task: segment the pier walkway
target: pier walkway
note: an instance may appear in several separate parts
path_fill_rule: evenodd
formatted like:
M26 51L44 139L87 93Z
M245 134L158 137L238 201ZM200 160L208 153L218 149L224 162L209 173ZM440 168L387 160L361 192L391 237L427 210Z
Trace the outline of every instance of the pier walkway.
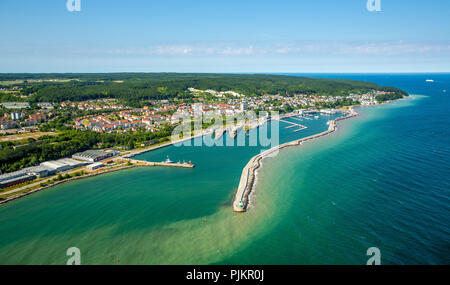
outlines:
M160 166L175 167L190 168L194 168L195 166L195 164L189 163L177 163L157 162L151 162L147 161L139 160L128 158L123 158L123 157L119 159L123 160L128 161L134 165L139 166Z

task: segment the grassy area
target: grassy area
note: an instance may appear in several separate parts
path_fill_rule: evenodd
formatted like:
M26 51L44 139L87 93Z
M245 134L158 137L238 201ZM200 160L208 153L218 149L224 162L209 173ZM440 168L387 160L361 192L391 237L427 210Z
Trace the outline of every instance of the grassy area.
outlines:
M13 141L25 140L30 138L37 139L46 135L53 136L58 134L54 132L25 132L27 133L9 134L8 134L4 136L0 136L0 142Z

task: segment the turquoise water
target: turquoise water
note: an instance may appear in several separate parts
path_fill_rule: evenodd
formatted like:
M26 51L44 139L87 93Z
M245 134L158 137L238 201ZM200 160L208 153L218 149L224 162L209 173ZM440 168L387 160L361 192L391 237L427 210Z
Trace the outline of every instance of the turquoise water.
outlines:
M160 162L168 154L172 160L190 160L197 165L195 169L139 168L112 173L63 185L23 198L0 207L0 264L63 264L68 260L64 252L71 246L80 247L83 264L359 264L365 264L367 247L377 246L381 251L383 264L448 264L450 260L450 213L449 178L450 136L448 112L450 101L443 90L450 90L450 75L434 75L435 83L426 84L427 75L345 75L350 77L403 88L410 93L422 95L381 106L359 108L361 116L340 122L336 133L297 147L284 149L276 157L265 159L257 177L257 186L249 211L244 214L232 213L231 205L242 169L251 157L260 151L262 147L169 147L146 153L136 158ZM280 123L280 143L326 130L328 117L322 117L318 120L303 120L309 128L296 134Z

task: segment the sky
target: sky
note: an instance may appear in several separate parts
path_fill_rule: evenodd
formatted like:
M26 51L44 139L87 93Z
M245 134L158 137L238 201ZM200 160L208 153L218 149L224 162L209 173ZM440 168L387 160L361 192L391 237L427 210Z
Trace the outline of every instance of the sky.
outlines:
M289 73L424 72L450 72L450 0L368 0L380 2L380 11L369 11L366 0L238 0L107 0L68 0L80 2L81 11L68 11L67 0L0 0L0 72L197 72L254 73Z

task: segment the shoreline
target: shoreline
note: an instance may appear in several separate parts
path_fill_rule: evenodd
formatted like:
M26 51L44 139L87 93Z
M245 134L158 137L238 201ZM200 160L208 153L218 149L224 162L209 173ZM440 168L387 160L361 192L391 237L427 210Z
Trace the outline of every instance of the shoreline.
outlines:
M316 139L334 132L337 127L337 122L343 120L355 117L359 115L353 108L353 106L349 106L348 116L339 117L333 120L329 121L329 126L327 130L320 133L296 140L279 145L254 156L250 160L243 169L238 187L233 204L233 210L236 212L246 212L250 202L250 195L255 191L253 191L256 185L257 170L261 168L263 159L273 154L273 152L278 151L284 148L292 146L297 146L303 144L303 142Z
M117 171L125 170L136 167L163 166L172 166L170 165L161 165L156 162L151 162L151 164L140 164L124 165L79 176L73 177L63 180L54 182L48 185L44 186L40 186L34 189L28 191L24 190L20 190L17 194L14 194L5 198L0 198L0 206L23 197L60 185L69 182L86 178L88 178ZM205 136L214 133L214 130L210 131L202 130L201 134L192 135L188 137L179 139L179 140L167 142L159 145L133 151L134 150L114 158L116 159L134 160L131 158L137 155L155 150L177 144L190 140ZM271 120L265 120L256 124L256 129L265 123ZM228 130L224 127L223 131L224 135ZM19 192L21 191L27 191L25 192ZM0 192L0 196L2 195Z
M251 177L247 181L251 187L240 196L241 200L245 200L245 207L234 207L237 212L245 212L249 201L249 196L255 186L256 172L261 166L261 160L276 150L280 150L286 147L298 145L306 141L334 132L336 121L346 119L358 115L358 113L353 110L354 105L349 107L350 114L344 117L340 117L330 121L330 125L328 130L321 133L317 134L301 139L285 143L263 152L253 157L244 168L241 176L241 180L233 204L235 205L244 175L244 172L247 168L247 176ZM23 197L57 186L61 184L78 180L92 177L117 171L124 170L136 167L149 166L147 165L132 164L134 165L125 165L87 174L82 176L72 177L64 180L58 181L46 186L41 186L26 192L20 192L0 200L0 206ZM172 141L155 146L138 150L132 151L118 157L119 158L129 159L137 155L173 145L214 133L213 131L202 132L202 133L194 135L174 141ZM274 119L272 118L257 122L256 128L258 128L265 123ZM250 166L251 166L252 173L248 175ZM331 132L330 130L333 124L333 129ZM224 133L228 130L223 129Z
M91 173L81 176L72 177L64 180L54 182L54 183L45 186L41 186L35 189L25 192L19 192L18 194L12 195L8 197L3 200L0 200L0 205L2 205L26 196L54 187L65 183L92 177L113 172L118 171L129 169L136 167L145 166L143 165L136 165L132 164L134 165L126 165L100 171Z

